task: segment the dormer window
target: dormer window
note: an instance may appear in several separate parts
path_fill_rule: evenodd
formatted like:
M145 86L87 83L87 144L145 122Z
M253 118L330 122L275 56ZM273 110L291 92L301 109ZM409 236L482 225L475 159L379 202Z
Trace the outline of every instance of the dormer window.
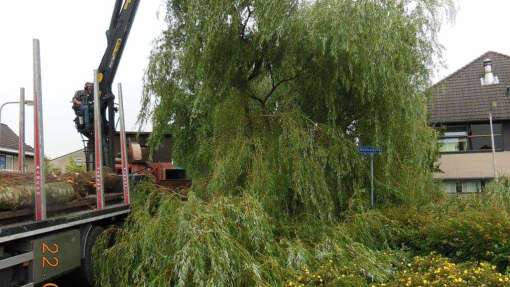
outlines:
M491 59L487 58L488 59L485 59L483 63L484 71L484 77L480 78L482 87L483 86L499 84L499 78L493 74L492 69L492 63Z

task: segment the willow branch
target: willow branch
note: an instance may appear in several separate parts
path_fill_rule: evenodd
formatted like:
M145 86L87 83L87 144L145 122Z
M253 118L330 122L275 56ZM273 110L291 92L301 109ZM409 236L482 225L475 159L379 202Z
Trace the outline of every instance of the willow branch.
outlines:
M282 80L275 85L274 82L271 71L270 73L273 84L272 82L272 88L269 92L265 97L263 101L264 103L265 104L278 88L278 87L287 82L289 82L299 77L297 75L290 78L289 78Z

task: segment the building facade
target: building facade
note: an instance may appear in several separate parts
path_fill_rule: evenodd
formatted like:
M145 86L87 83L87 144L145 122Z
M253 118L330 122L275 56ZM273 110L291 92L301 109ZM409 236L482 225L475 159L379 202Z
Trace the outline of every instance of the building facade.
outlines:
M6 125L0 123L0 130L1 128L0 137L0 171L18 171L18 149L19 139L15 132ZM31 146L25 145L25 171L31 172L34 168L34 151Z
M439 141L441 155L438 163L439 169L435 174L435 178L442 180L444 189L449 193L469 193L480 192L489 181L500 176L510 176L510 57L496 52L487 52L451 75L434 85L431 90L432 96L428 106L430 124L439 131L441 136Z
M68 172L68 168L72 165L76 166L77 167L82 167L85 169L86 160L85 158L85 154L83 149L79 149L79 150L63 155L54 159L50 160L50 167L64 173Z

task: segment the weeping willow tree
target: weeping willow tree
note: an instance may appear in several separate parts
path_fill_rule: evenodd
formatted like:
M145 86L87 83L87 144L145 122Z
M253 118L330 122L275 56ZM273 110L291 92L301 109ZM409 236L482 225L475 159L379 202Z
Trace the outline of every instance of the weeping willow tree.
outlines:
M219 1L180 0L167 2L167 28L152 55L146 78L146 88L141 119L154 123L154 144L165 131L174 135L173 157L190 171L196 184L195 189L205 196L251 194L261 201L267 210L274 214L298 215L304 213L329 221L343 211L356 190L366 187L366 160L357 153L357 144L381 146L385 152L377 162L378 200L383 203L408 203L428 192L435 151L434 134L427 126L425 109L426 99L424 92L429 82L432 60L438 53L435 37L438 27L438 8L444 8L442 1L367 0L361 1L333 0L309 1L295 0L275 1L271 0Z
M146 86L140 120L153 125L152 143L156 146L164 133L173 134L173 159L187 169L193 179L193 189L186 203L157 194L142 200L137 206L125 230L116 235L116 245L99 255L100 286L164 285L191 286L279 286L290 268L300 268L312 258L334 257L344 263L362 262L359 272L370 274L372 280L384 282L392 263L381 263L373 252L353 242L336 225L344 212L356 202L363 202L368 177L367 159L358 154L358 145L376 145L385 150L376 162L378 202L385 205L421 203L433 189L431 175L436 149L434 132L427 127L425 105L433 58L440 54L435 38L439 23L438 15L446 5L441 0L278 0L168 0L167 5L167 27L152 54L145 81Z

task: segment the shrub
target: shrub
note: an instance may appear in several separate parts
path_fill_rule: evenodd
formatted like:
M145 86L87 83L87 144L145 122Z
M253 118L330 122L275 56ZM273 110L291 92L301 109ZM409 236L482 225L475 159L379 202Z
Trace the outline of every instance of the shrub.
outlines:
M447 259L436 254L432 254L424 257L416 257L409 263L404 265L393 281L385 283L372 285L372 287L380 287L384 286L391 287L401 287L405 286L410 287L425 287L429 286L446 287L459 287L488 286L501 287L510 285L510 276L495 271L496 267L487 263L483 263L475 264L471 263L459 264L454 263Z
M500 195L484 195L478 197L448 200L441 204L425 207L421 209L411 208L394 208L355 214L345 219L344 228L354 241L360 242L373 249L382 250L389 248L407 250L416 255L425 255L431 252L437 252L458 262L469 261L488 261L497 266L499 271L504 272L509 264L510 246L510 214L505 207L509 200L501 200Z
M510 217L505 211L496 209L489 212L485 211L470 210L458 213L455 217L441 219L434 221L431 225L423 227L422 232L425 234L426 240L420 242L416 242L416 246L421 250L428 251L436 251L444 255L459 261L473 260L480 261L490 261L496 264L502 269L508 265L508 252L510 248Z
M510 177L500 177L492 181L487 185L485 187L485 192L490 193L509 193L510 191Z
M404 253L400 252L384 251L372 251L358 244L348 244L344 246L344 252L338 252L335 256L325 260L321 260L319 265L311 271L307 266L294 272L292 278L286 281L285 286L289 287L294 286L333 286L356 287L369 286L370 283L379 282L386 282L392 279L396 271L395 266L403 264L398 262L405 262L407 257ZM341 256L346 253L351 255Z

